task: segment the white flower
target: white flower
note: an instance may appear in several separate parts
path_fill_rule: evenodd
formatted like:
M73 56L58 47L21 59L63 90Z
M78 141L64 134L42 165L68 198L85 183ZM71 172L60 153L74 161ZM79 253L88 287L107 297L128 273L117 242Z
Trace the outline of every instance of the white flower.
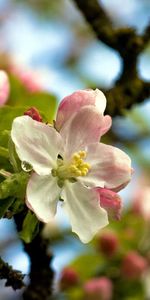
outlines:
M34 211L38 218L44 222L49 222L52 216L56 213L58 199L63 200L62 205L69 217L72 229L80 238L82 242L89 242L97 231L108 224L107 212L100 207L99 198L96 191L93 187L101 186L99 187L115 188L130 180L131 175L130 158L123 152L116 148L96 142L100 139L101 127L103 123L103 116L99 113L95 107L89 105L83 108L69 119L58 133L53 127L36 121L27 116L18 117L13 122L11 134L12 139L15 144L18 155L20 159L32 165L34 172L32 174L27 187L26 203L29 208Z

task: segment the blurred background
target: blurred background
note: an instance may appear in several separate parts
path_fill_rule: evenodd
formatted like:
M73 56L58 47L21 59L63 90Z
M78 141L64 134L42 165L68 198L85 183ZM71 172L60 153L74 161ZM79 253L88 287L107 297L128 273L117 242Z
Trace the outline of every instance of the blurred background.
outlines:
M72 0L0 0L0 68L10 73L10 79L13 86L15 77L30 93L44 92L51 95L54 100L52 109L53 113L56 108L54 102L58 104L62 98L76 90L92 87L106 89L112 86L119 75L122 65L121 59L118 53L96 39L92 31L74 4ZM147 98L143 104L136 106L131 110L125 112L125 117L117 117L113 119L113 126L111 132L106 137L104 141L117 146L124 150L131 156L135 172L131 182L120 195L123 200L124 221L116 222L108 226L106 230L111 230L124 239L124 229L130 218L129 214L133 214L138 222L130 225L136 228L135 232L131 238L119 241L126 249L138 251L143 255L150 256L150 244L144 251L139 248L139 241L142 237L144 232L147 241L150 225L150 151L150 102ZM96 241L89 245L83 245L70 231L66 216L62 215L62 210L58 210L57 218L45 230L47 236L51 237L52 243L51 248L54 256L52 264L56 274L56 292L58 287L57 281L64 267L69 264L80 255L85 258L85 253L93 253ZM101 2L116 27L129 26L135 27L139 33L142 33L150 18L150 0L126 0L122 10L122 0L102 0ZM13 220L1 219L0 224L0 255L15 268L25 273L29 272L29 261L27 255L23 252L22 245L17 236ZM141 79L150 80L150 45L139 58L138 69ZM4 300L21 299L21 291L14 292L11 288L5 288L2 280L0 290L0 299ZM112 299L150 299L148 288L145 279L140 296L130 295L125 297ZM12 87L14 97L19 104L21 95ZM74 287L68 299L79 299L79 295L73 297ZM144 229L139 238L136 232L139 227ZM78 273L83 264L73 262L73 265L78 264ZM121 262L116 262L119 269ZM101 271L101 275L109 275ZM85 281L89 278L87 277L83 275ZM89 277L93 276L91 272Z

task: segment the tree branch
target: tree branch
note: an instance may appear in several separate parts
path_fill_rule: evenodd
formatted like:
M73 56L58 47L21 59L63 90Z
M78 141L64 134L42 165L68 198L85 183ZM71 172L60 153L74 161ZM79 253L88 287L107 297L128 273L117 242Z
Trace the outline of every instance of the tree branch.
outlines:
M147 26L143 35L137 35L135 28L120 28L118 29L114 28L110 19L102 7L97 0L74 0L78 7L81 11L95 33L98 39L100 40L110 47L118 51L122 59L122 70L119 77L116 82L113 88L105 91L108 101L107 108L106 112L112 116L121 115L124 113L124 109L128 109L132 107L133 104L142 102L143 101L150 96L150 83L146 82L139 78L137 67L138 63L138 58L139 54L143 51L150 41L150 24Z
M53 290L52 286L54 274L52 269L50 265L52 258L52 254L48 253L49 240L45 240L41 235L41 232L43 228L43 224L41 222L40 224L40 228L39 232L36 236L32 241L31 243L23 243L24 249L25 251L28 255L30 259L30 283L26 290L24 291L23 295L23 299L26 300L48 300L52 294ZM21 230L24 217L23 216L24 212L23 212L14 216L18 232Z
M23 297L24 300L48 300L52 294L53 290L52 286L53 282L53 271L50 267L50 264L52 259L52 255L47 253L48 242L42 238L40 234L38 234L33 241L29 244L24 244L24 248L26 252L30 258L31 263L30 274L30 283L28 287L25 291Z

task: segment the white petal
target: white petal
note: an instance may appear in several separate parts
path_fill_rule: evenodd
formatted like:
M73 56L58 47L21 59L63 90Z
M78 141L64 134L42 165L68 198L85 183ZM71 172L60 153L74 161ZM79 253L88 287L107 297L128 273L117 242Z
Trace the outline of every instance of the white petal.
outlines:
M101 131L101 136L105 134L106 132L107 134L107 132L110 128L112 125L112 119L109 115L105 115L103 118L102 126Z
M87 154L86 161L91 164L91 168L88 173L85 177L80 177L79 180L86 185L92 187L104 187L109 189L113 189L122 186L122 188L130 181L132 169L131 168L131 161L128 155L118 148L100 143L94 143L96 144L92 144L87 147Z
M40 175L46 175L50 174L50 170L55 166L58 153L59 153L62 143L61 137L59 133L52 127L40 122L35 121L31 117L27 116L23 116L21 117L17 117L13 122L11 134L12 139L16 147L17 154L22 161L26 161L32 165L34 170Z
M96 193L93 189L89 189L83 186L79 182L73 183L69 183L67 182L65 186L61 195L62 199L64 199L64 203L62 204L67 213L69 217L72 228L72 231L76 233L84 244L90 241L96 233L99 230L108 224L108 220L107 213L104 209L100 207L100 203Z
M97 142L100 140L101 133L101 129L103 125L103 115L99 113L99 111L93 106L89 105L80 109L80 111L73 115L65 124L60 132L61 135L64 142L65 152L67 158L69 158L71 154L72 154L77 151L84 150L87 145L92 143Z
M60 193L60 189L57 184L56 178L50 175L44 176L39 176L38 174L34 173L33 173L30 179L27 187L26 202L27 206L35 213L40 220L47 223L47 222L51 221L52 217L55 215L57 206L57 201L58 203Z
M95 104L97 108L98 108L100 113L104 113L104 111L106 107L106 98L102 91L98 89L96 89L95 92L96 98L96 102Z

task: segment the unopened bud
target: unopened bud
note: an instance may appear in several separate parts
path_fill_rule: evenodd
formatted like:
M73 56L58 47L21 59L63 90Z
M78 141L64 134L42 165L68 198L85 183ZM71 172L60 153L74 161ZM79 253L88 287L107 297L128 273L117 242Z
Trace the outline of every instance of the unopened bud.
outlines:
M132 279L139 279L141 276L145 271L147 269L148 263L146 259L136 252L135 251L131 251L127 253L123 259L121 269L122 273L125 278Z
M106 277L102 277L98 278L94 278L86 282L83 288L84 290L84 299L87 300L111 300L112 298L113 291L113 287L112 283L110 279Z
M79 282L79 276L76 271L72 268L71 267L68 267L64 268L61 274L60 281L60 288L61 290L65 290L72 287L77 285Z
M94 189L96 190L99 196L100 202L100 206L106 210L110 219L120 220L122 204L120 196L115 192L105 188L98 188Z
M42 118L40 114L36 108L32 107L30 109L24 112L24 115L28 115L29 116L34 120L39 121L37 122L42 122Z
M98 239L98 250L102 252L105 255L110 257L116 254L117 251L119 246L119 243L117 235L113 232L109 231L111 232L106 232L102 233Z
M9 80L6 72L1 70L0 71L0 106L4 105L7 101L9 96L10 88Z

